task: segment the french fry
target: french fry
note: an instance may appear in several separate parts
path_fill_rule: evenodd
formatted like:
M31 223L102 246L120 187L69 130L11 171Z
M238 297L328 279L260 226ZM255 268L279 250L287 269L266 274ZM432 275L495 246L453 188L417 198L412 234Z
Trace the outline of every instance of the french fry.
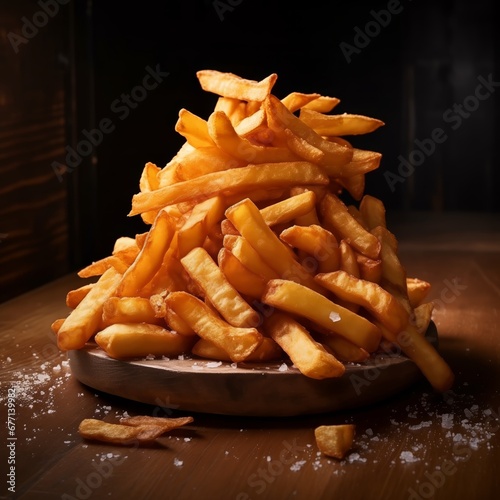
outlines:
M155 316L155 312L151 304L150 299L139 297L109 297L103 305L102 318L102 326L108 326L115 323L141 323L162 324L164 320Z
M281 232L279 236L281 240L293 247L303 251L312 256L318 261L318 272L327 272L337 270L340 264L340 253L338 243L334 235L330 232L319 225L299 226L294 225Z
M423 303L414 308L414 320L415 326L417 330L421 335L425 335L426 332L432 319L432 314L434 309L434 305L431 301L427 303Z
M169 294L166 299L167 306L171 309L202 338L210 341L225 351L233 362L239 362L243 361L255 351L262 341L262 336L256 328L248 328L234 327L215 314L213 310L196 297L186 292L179 291Z
M208 120L208 129L210 136L215 144L222 150L228 154L242 161L253 164L266 163L291 162L301 159L286 148L270 146L260 146L252 144L249 140L239 136L225 113L220 111L214 111L210 116Z
M77 306L90 291L93 287L95 283L89 283L74 290L69 291L66 296L66 306L72 309L75 309Z
M345 366L331 354L325 350L323 346L314 340L306 329L289 315L275 310L270 316L265 319L264 328L267 334L275 340L288 355L294 364L305 376L316 379L322 379L341 376L345 371Z
M139 181L139 186L141 191L151 191L159 188L158 172L161 170L158 166L151 162L147 162L144 168Z
M191 423L195 420L190 416L174 418L158 417L143 415L137 415L139 416L125 417L120 418L119 423L123 425L135 427L142 426L158 426L162 428L164 433L182 427Z
M257 207L251 200L247 198L226 210L226 216L266 263L270 267L281 277L306 285L317 291L321 289L315 282L313 278L304 267L293 258L288 248L279 239L266 223Z
M132 201L132 209L129 215L136 215L143 212L161 208L184 201L199 201L215 195L241 193L261 188L270 189L292 187L298 185L328 185L328 178L320 168L312 163L302 162L285 162L283 163L265 163L211 173L192 179L161 188L150 193L139 193L134 195Z
M384 205L381 200L372 196L368 195L364 195L359 205L359 210L362 217L366 223L368 230L371 230L378 226L386 227L386 211Z
M327 194L323 199L321 203L321 212L324 222L339 239L343 239L353 247L354 249L372 259L377 259L380 253L381 245L377 237L366 230L359 224L355 218L350 215L345 204L336 196L332 194Z
M289 280L276 279L268 282L262 298L262 302L286 312L306 318L326 329L340 335L369 352L376 351L381 338L381 333L379 328L365 318L333 302L324 296L307 287Z
M358 262L358 258L356 252L352 248L345 240L341 240L339 244L339 268L344 271L355 277L360 277L361 274L360 269Z
M417 278L413 278L407 277L406 280L408 297L412 308L418 307L425 300L429 293L431 288L431 284L424 280Z
M338 297L343 300L355 303L365 308L371 313L385 326L391 331L396 332L403 330L408 323L409 319L409 315L407 311L397 299L378 284L355 277L341 270L328 273L319 273L314 278L323 286L334 293Z
M225 97L233 98L246 101L254 101L261 102L269 95L277 79L277 75L273 73L261 81L257 81L245 79L233 74L220 72L212 70L199 70L196 74L201 86L203 90L214 93L220 96Z
M323 425L315 428L314 433L317 446L322 453L327 456L342 460L351 448L353 444L356 428L354 424L342 424L338 425Z
M155 220L148 234L144 244L132 265L127 270L123 275L122 280L116 293L120 296L131 296L138 295L141 288L147 285L161 266L165 254L173 237L175 228L174 223L168 212L161 210Z
M313 101L314 101L321 97L320 94L314 93L306 94L299 92L291 92L281 100L290 112L294 112L300 109Z
M318 134L324 136L337 136L366 134L374 131L385 124L382 121L377 119L361 115L351 114L343 114L327 115L308 108L302 108L299 116L302 121L313 129Z
M302 107L323 113L327 113L331 111L336 106L340 103L340 99L335 97L325 96L319 96L319 97L304 105Z
M57 337L57 343L59 348L64 351L81 349L90 339L96 332L101 320L103 306L107 299L115 294L122 277L114 268L106 270L85 297L69 315L59 329Z
M291 222L298 217L304 216L309 213L315 208L316 200L316 194L312 191L305 191L302 193L293 195L286 199L261 209L260 211L263 218L267 225L271 227L279 224Z
M179 117L174 129L181 135L185 137L188 143L194 148L211 147L215 144L208 132L208 125L206 121L194 114L183 108L179 112Z
M95 337L96 343L111 357L117 359L123 359L133 357L144 357L148 355L163 356L177 356L190 351L194 343L193 337L180 335L156 324L140 323L117 323L106 327L97 333Z
M244 266L239 259L234 256L231 251L226 248L222 248L218 255L218 265L219 267L233 287L242 295L255 299L260 299L264 289L266 281L260 276L254 273Z
M250 327L258 325L260 321L259 313L252 308L242 297L238 291L233 287L216 263L212 259L208 253L202 248L198 247L190 251L186 256L181 259L181 262L193 281L203 290L204 295L227 322L232 325L238 327Z

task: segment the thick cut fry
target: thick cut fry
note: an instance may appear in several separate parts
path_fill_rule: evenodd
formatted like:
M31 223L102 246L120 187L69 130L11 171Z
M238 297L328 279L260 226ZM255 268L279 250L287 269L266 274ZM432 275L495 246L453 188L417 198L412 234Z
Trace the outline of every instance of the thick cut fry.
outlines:
M141 444L151 443L165 432L164 427L157 425L147 425L135 426L120 424L114 424L95 419L83 419L79 426L79 433L84 439L93 440L116 444L129 445L134 443Z
M210 147L214 145L214 143L208 132L208 126L206 121L185 109L181 109L179 112L179 117L175 127L175 129L180 135L184 136L189 144L195 148Z
M139 193L134 195L132 201L132 209L129 215L136 215L143 212L162 208L166 206L189 200L195 201L205 199L220 194L234 194L263 188L271 190L277 188L288 188L299 185L328 185L328 178L319 166L306 162L286 162L284 163L267 163L232 169L207 174L199 177L161 188L150 193Z
M323 152L323 157L319 164L323 166L328 166L331 170L328 175L341 174L341 167L352 160L353 153L353 149L325 139L318 134L287 109L279 99L271 95L264 101L264 108L266 112L269 127L279 134L284 134L284 130L288 128L296 135ZM337 166L338 170L334 170Z
M342 460L350 449L352 448L355 434L355 424L341 424L339 425L325 425L317 427L314 432L315 436L315 440L319 450L325 455L331 457Z
M254 352L245 359L245 363L250 362L266 362L279 360L283 358L283 351L279 345L272 339L264 336L261 343ZM206 339L200 338L193 347L192 352L194 355L205 358L224 361L231 361L231 360L227 353L222 349Z
M96 332L101 321L103 306L107 299L115 294L122 277L114 268L110 268L102 275L89 292L72 312L68 316L58 331L57 339L58 347L62 350L74 350L83 348L85 345Z
M228 154L242 161L253 164L264 163L272 163L296 161L300 159L297 155L293 154L289 149L281 147L267 146L258 146L253 144L248 140L238 135L226 114L220 111L215 111L210 116L208 122L208 129L210 136L215 144L222 150Z
M301 373L308 377L316 379L322 379L342 376L345 371L345 366L331 354L320 344L314 340L306 329L289 315L275 310L270 316L265 319L264 328L267 334L276 341L287 354Z
M292 221L296 218L305 215L315 208L316 196L313 191L303 191L305 192L293 196L266 207L260 210L262 216L268 226L273 226L284 223L288 223Z
M337 136L366 134L374 131L385 124L382 121L377 119L361 115L351 114L345 114L328 115L306 108L302 108L299 116L302 121L313 129L318 134L324 136Z
M360 363L365 361L370 357L370 353L354 344L345 338L337 334L325 333L325 329L315 326L314 338L330 350L336 358L343 362L347 362Z
M246 238L241 236L227 235L224 238L224 247L228 249L241 263L245 267L266 281L279 277L278 273L266 263L259 253L253 248Z
M93 287L95 283L89 283L78 288L74 290L69 291L66 296L66 306L72 309L75 309L77 306L90 291Z
M155 312L149 299L140 297L110 297L104 304L102 314L102 326L108 326L117 323L143 323L162 324L164 320L155 316Z
M199 299L189 293L180 291L169 294L166 299L167 306L177 313L179 317L193 329L200 337L210 341L225 351L233 362L239 362L243 361L255 351L262 341L262 336L256 328L248 328L234 327L221 318L208 306Z
M147 323L117 323L109 326L98 332L95 337L96 342L111 358L121 359L133 357L144 357L149 355L162 356L176 356L189 352L194 343L194 338L177 334L161 326Z
M376 283L380 283L382 276L382 261L379 259L371 259L361 254L356 253L356 258L359 270L359 277L365 280L370 281Z
M218 266L203 248L197 247L190 251L186 256L181 259L181 262L193 281L203 290L204 295L228 323L237 327L252 327L257 326L260 322L260 318L259 313L252 308L242 297L238 291L231 284Z
M431 284L424 280L416 278L406 278L407 290L410 303L411 307L414 308L418 307L426 298L429 293L431 288Z
M339 269L345 271L351 275L358 277L361 275L356 252L352 248L345 240L342 240L339 245Z
M366 224L368 230L371 230L378 226L386 227L386 211L383 202L379 199L373 196L368 195L364 195L359 205L359 209L360 213Z
M324 296L304 286L292 281L277 279L268 282L262 298L262 302L292 314L306 318L330 331L338 334L369 352L376 351L381 338L381 333L379 328L365 318L333 302Z
M287 128L283 131L287 147L295 154L306 161L317 164L322 164L324 160L325 155L324 151L313 145L305 139L297 135L290 129Z
M336 235L339 240L343 239L353 247L354 249L372 259L377 259L380 253L381 245L377 237L369 232L361 226L355 218L351 216L345 204L336 196L332 194L327 194L323 199L321 203L321 212L324 224Z
M159 187L158 174L160 170L158 166L151 162L147 162L144 168L140 178L139 185L141 191L151 191L156 189Z
M119 273L124 274L136 258L139 252L139 248L136 247L118 251L114 255L108 256L96 261L82 269L78 272L78 276L82 278L87 278L101 275L112 266Z
M132 265L127 270L124 274L116 295L123 296L137 296L142 287L148 284L155 274L160 268L175 231L175 224L171 216L166 211L161 210L155 220L147 236L144 244Z
M320 291L321 287L317 285L313 278L303 266L297 261L293 257L288 248L268 226L262 216L259 210L253 202L247 198L241 202L232 206L226 210L226 217L231 221L241 234L250 244L267 264L283 279L288 279L305 285L315 290Z
M273 73L261 81L257 81L245 79L231 73L225 73L213 70L199 70L196 74L201 86L203 90L214 93L220 96L225 97L233 98L245 101L254 101L261 102L269 95L277 79L277 75Z
M318 272L325 272L334 271L339 268L340 260L340 256L338 242L333 234L319 225L301 226L294 225L286 229L280 233L280 239L291 246L307 253L316 259L318 266Z
M329 273L321 273L316 275L315 279L338 297L343 300L355 303L365 308L371 313L385 326L390 330L394 332L398 332L404 329L409 320L409 315L407 311L396 298L377 284L372 282L357 278L343 271L337 271Z
M212 229L223 217L225 208L225 204L223 198L219 196L215 196L195 205L191 213L178 232L177 239L177 256L181 258L194 248L202 246L209 233Z
M432 319L432 314L434 309L434 305L433 302L423 303L414 308L414 322L417 330L421 335L425 335L426 332Z
M264 290L266 281L260 276L254 273L244 266L239 259L234 256L231 251L226 248L222 248L219 252L218 257L218 263L219 267L233 287L244 296L259 300Z
M353 155L351 161L343 166L341 170L341 176L348 187L355 192L359 191L359 186L364 187L364 183L362 180L365 174L379 168L382 157L380 153L353 148ZM328 168L326 168L327 174L328 172Z

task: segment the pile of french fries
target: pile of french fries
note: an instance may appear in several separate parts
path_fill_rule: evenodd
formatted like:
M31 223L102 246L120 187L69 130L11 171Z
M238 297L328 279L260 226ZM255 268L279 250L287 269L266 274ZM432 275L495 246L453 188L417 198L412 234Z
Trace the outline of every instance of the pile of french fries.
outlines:
M123 359L150 355L170 357L188 353L195 357L239 363L290 361L306 376L317 379L343 376L348 362L362 362L381 349L397 349L413 360L437 391L449 390L454 379L451 369L425 337L432 313L432 302L425 302L431 284L408 276L398 256L398 241L386 226L385 209L381 200L364 193L366 174L378 168L382 154L356 148L344 137L370 133L384 124L380 120L360 115L331 113L339 99L314 93L293 92L280 100L272 92L277 77L275 73L258 82L231 74L206 69L196 74L202 89L216 96L214 111L205 119L181 108L175 129L186 141L164 169L147 162L139 179L140 192L133 196L130 216L141 216L148 230L134 237L118 237L111 254L79 271L81 278L97 277L95 282L68 292L69 315L52 323L60 350L82 349L92 339L111 357Z

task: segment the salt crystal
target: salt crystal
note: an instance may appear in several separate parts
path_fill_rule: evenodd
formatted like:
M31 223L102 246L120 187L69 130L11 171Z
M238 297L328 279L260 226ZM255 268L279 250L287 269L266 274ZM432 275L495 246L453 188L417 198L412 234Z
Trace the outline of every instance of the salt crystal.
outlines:
M441 418L442 418L441 426L445 429L450 429L453 427L453 423L454 415L452 414L442 414Z
M214 362L209 362L205 365L209 368L216 368L221 366L222 364L222 362L220 361L212 361Z
M402 451L400 455L400 458L402 462L410 463L413 462L417 462L418 460L418 458L410 451Z
M290 470L294 472L299 471L306 462L306 460L302 460L296 462L290 466Z
M284 363L280 365L278 369L281 372L287 371L288 369L288 367L286 363Z
M341 318L339 314L337 312L331 311L329 315L329 319L333 322L337 322L341 320Z
M183 461L177 458L174 458L174 465L178 467L182 466L183 465Z

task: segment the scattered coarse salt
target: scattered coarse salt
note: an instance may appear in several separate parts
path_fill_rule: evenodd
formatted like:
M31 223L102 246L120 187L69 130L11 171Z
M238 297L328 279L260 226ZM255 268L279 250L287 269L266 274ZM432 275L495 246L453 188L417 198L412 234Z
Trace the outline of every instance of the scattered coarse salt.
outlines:
M174 458L174 465L178 467L181 467L183 465L183 461L177 458Z
M405 463L410 463L419 461L419 459L410 451L402 451L400 455L400 460Z
M306 460L301 460L296 462L290 466L290 470L294 472L299 471L306 462Z
M442 428L446 429L450 429L453 427L454 415L452 414L446 413L441 415L441 424Z
M341 319L340 315L336 312L335 311L331 311L329 315L329 319L333 322L337 322L341 320Z
M284 363L279 366L278 371L283 372L288 370L288 367L286 363Z
M207 368L216 368L221 366L222 364L222 362L220 361L214 361L212 362L208 362L206 365Z

